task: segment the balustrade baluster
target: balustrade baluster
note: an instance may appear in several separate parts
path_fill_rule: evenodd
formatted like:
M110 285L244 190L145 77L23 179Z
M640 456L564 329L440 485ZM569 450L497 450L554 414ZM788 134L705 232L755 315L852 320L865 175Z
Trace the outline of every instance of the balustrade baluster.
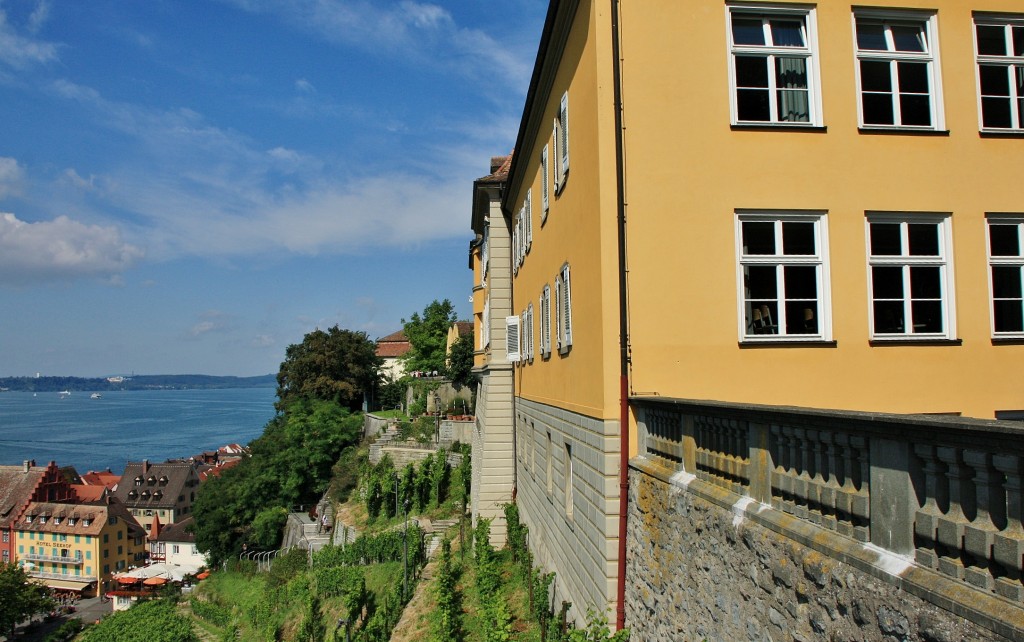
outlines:
M936 447L936 454L945 465L949 489L949 506L947 512L939 520L937 531L938 539L943 548L940 552L938 567L940 571L958 579L964 579L965 569L962 560L964 531L968 522L962 504L965 495L964 488L969 478L970 471L963 465L959 449L948 447Z
M918 444L914 446L914 453L920 458L925 476L925 502L915 514L914 532L917 543L915 554L916 561L924 566L935 569L938 567L938 556L936 549L938 523L943 514L941 505L946 505L948 498L948 487L944 473L945 467L936 457L934 445Z
M991 561L994 536L998 530L995 521L1003 522L1003 501L994 501L1000 490L996 476L1001 475L991 465L991 456L988 452L973 450L965 450L963 456L965 463L974 470L976 511L975 519L965 527L964 548L974 559L975 564L965 569L965 579L972 584L988 590L994 589L994 579Z
M823 525L833 530L838 530L839 512L838 502L841 488L839 481L840 467L840 454L841 448L834 433L830 434L822 433L821 441L823 452L823 458L827 456L827 477L824 485L819 492L823 509Z
M992 458L993 466L1005 476L1004 488L1005 496L1006 528L995 534L993 545L993 557L1006 573L1006 576L997 578L994 585L995 593L1017 601L1024 600L1024 586L1021 579L1024 574L1024 526L1022 526L1021 495L1021 458L1015 455L997 455Z
M794 439L797 446L796 451L798 455L794 488L795 503L794 514L801 519L809 519L809 496L810 476L808 472L809 458L807 431L801 428L794 428Z
M853 535L857 540L864 542L870 541L870 465L868 443L865 437L857 435L849 435L848 444L851 449L852 470L858 477L853 481L856 489L851 496L851 514L854 520Z
M823 523L823 514L820 495L824 480L822 473L821 443L822 431L807 430L806 457L808 464L806 468L807 476L808 519L819 526Z

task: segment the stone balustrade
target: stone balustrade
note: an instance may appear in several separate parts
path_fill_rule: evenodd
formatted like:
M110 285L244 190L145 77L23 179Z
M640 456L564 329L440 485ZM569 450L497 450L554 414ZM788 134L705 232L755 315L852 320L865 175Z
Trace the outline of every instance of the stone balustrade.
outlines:
M1024 601L1024 525L1022 519L1022 479L1024 475L1024 426L1015 423L921 415L888 415L651 398L632 399L638 425L638 452L640 465L654 464L685 485L695 480L736 497L737 505L757 504L757 511L774 510L863 545L885 550L919 569L926 569L963 586L1021 605Z

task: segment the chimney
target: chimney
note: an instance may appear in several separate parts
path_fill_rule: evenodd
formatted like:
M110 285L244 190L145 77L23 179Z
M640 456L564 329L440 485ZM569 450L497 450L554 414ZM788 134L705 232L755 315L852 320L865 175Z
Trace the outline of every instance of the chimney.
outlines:
M142 464L142 473L144 474L148 473L149 469L149 460L147 459L143 459Z
M23 472L26 473L30 472L31 465L31 461L29 460L23 460Z

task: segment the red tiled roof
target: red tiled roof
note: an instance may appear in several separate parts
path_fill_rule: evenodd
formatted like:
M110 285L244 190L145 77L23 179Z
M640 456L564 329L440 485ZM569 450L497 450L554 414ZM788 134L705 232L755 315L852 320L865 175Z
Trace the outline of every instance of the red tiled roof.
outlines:
M411 343L407 342L390 342L386 343L379 343L376 350L376 356L383 358L396 358L402 356L411 350Z
M405 334L404 329L392 333L378 339L376 343L389 342L408 342L408 339Z
M473 322L469 321L456 321L456 326L459 337L464 336L473 332L474 326Z
M80 476L83 485L95 485L112 487L118 483L121 476L109 471L90 471Z
M513 152L510 152L508 156L502 157L498 156L491 159L491 165L492 173L477 180L481 182L502 182L506 180L510 169L513 156Z
M71 487L79 502L94 502L100 500L103 496L107 489L104 485L98 485L73 484Z
M18 518L21 509L28 504L37 485L43 477L45 472L45 467L30 466L27 472L23 466L0 466L0 528L6 528L14 520Z

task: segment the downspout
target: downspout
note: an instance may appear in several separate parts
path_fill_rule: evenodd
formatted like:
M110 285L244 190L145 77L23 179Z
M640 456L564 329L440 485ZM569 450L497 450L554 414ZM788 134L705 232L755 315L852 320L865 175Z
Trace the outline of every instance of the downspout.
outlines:
M623 630L625 623L626 547L627 532L629 439L629 344L626 251L626 226L625 213L622 98L619 33L619 0L611 0L611 23L616 161L616 184L618 240L619 314L620 337L620 459L618 557L616 620L616 630Z

